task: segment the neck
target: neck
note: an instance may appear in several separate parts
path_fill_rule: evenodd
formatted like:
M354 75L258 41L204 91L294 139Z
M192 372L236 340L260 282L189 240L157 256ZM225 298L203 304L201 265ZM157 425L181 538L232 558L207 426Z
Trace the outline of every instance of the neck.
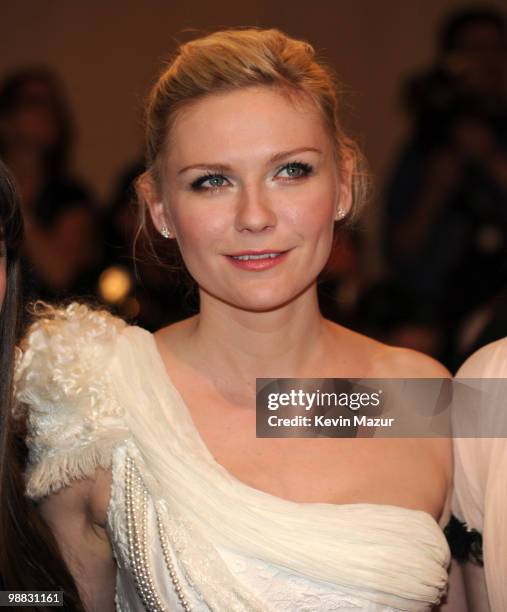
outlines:
M199 355L198 369L222 380L226 371L235 385L255 387L255 378L303 377L323 352L327 325L319 310L315 283L295 300L275 310L267 312L250 312L230 306L201 291L201 307L189 339L193 355ZM212 360L207 359L212 355Z

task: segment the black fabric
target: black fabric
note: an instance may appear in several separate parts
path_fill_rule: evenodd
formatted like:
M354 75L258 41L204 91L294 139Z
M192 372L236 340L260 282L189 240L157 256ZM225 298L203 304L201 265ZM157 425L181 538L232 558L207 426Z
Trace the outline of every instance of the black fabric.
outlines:
M452 557L461 563L469 561L483 567L483 543L482 534L474 529L468 530L465 523L461 521L452 515L449 522L445 528L444 533L448 542L451 551Z

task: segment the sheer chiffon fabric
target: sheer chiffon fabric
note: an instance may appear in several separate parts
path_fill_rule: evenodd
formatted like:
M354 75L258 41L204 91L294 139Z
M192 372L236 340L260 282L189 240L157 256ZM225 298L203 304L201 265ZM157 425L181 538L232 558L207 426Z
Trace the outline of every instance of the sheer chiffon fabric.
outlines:
M477 438L458 438L454 439L455 457L455 478L453 500L453 513L471 529L477 529L483 536L484 571L490 607L493 612L504 612L507 607L507 439L481 437L483 431L491 431L496 424L505 423L507 416L507 407L504 402L495 400L494 405L500 407L494 411L483 405L484 417L476 422ZM501 339L482 348L466 361L457 373L457 379L507 378L507 339ZM454 418L460 418L458 406Z
M128 508L145 528L147 575L166 610L181 608L182 595L191 609L224 611L313 610L429 611L446 592L449 549L440 527L428 513L394 506L371 504L294 503L246 485L217 463L203 442L182 399L169 378L152 335L139 327L119 325L116 320L96 321L98 314L78 309L61 316L56 329L36 330L37 343L28 343L17 367L17 396L29 407L30 467L27 473L27 490L34 499L68 484L73 478L92 474L91 463L112 468L113 480L107 527L118 564L116 601L119 610L145 610L139 591L139 572L129 532ZM74 389L93 385L94 377L106 386L116 408L113 415L96 397L87 410L94 414L94 426L83 429L87 409L61 392L64 375L53 378L54 364L41 364L47 360L53 336L64 337L71 318L73 332L65 337L72 347L76 342L76 318L80 319L80 353L56 368L62 373L68 365L67 379L73 378L76 361L87 361L87 367L80 370L81 381L70 386ZM134 465L145 506L127 503L130 489L126 465ZM110 456L96 451L110 427L112 432ZM117 326L111 333L97 333L96 326ZM103 344L108 357L101 361L97 344ZM46 374L31 375L33 367L45 367ZM72 440L62 440L70 430Z

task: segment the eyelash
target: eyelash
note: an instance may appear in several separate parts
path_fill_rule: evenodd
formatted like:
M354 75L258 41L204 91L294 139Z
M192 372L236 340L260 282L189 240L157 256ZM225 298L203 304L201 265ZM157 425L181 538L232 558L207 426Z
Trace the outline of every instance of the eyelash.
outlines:
M191 183L191 189L195 191L204 191L221 189L222 186L214 187L204 187L202 183L214 178L226 178L223 174L209 172L198 178ZM300 176L286 178L286 180L296 180L305 178L313 173L313 166L304 162L294 161L283 166L277 171L280 172L290 167L298 169L304 173Z

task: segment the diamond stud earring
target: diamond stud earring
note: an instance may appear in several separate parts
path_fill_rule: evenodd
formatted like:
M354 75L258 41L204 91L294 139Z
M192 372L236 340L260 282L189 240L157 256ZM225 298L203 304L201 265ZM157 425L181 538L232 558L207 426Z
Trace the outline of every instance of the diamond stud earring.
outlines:
M160 232L163 237L166 238L166 239L171 237L171 234L167 226L167 225L164 224L161 229Z
M342 220L346 215L345 210L342 208L338 208L338 212L337 210L339 220Z

